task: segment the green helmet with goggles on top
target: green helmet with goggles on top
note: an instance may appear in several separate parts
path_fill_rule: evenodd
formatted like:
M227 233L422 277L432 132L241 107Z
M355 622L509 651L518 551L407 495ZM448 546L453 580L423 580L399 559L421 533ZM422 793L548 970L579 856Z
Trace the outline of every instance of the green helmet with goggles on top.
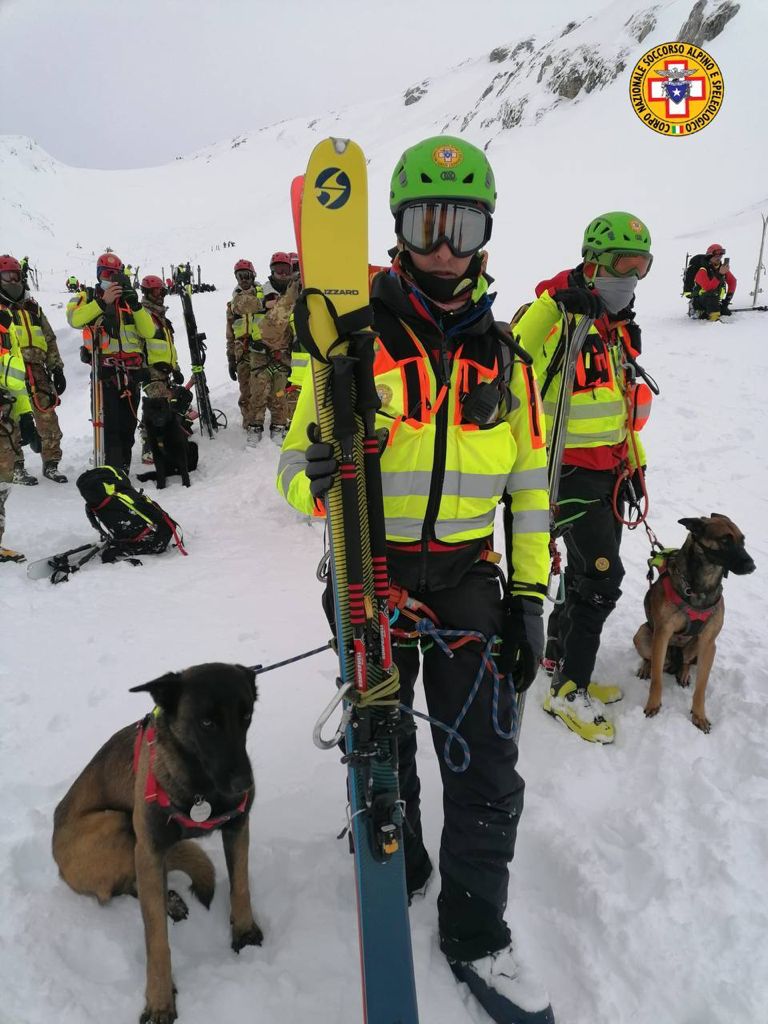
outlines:
M650 233L644 222L629 212L615 211L600 215L590 222L584 233L581 251L585 261L605 267L613 276L623 276L633 274L641 279L647 275L653 260Z
M466 256L478 251L490 238L496 195L494 174L487 158L480 149L462 139L450 136L434 136L406 149L395 166L390 183L390 208L395 218L397 234L411 250L422 253L431 251L443 241L448 243L455 255Z

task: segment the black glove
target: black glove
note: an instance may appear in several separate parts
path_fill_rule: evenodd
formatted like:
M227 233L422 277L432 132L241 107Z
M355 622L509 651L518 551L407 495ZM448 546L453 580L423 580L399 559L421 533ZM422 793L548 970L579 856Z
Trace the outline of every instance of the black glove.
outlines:
M319 437L319 429L317 424L311 423L308 427L307 433L311 443L305 452L307 463L305 471L309 480L312 497L317 500L322 500L330 488L338 469L338 462L334 455L333 445L315 439Z
M36 428L33 416L31 412L25 412L19 418L19 428L21 437L22 445L29 445L32 451L39 454L41 450L41 443L39 435Z
M134 383L142 384L150 382L152 378L150 369L147 367L139 367L129 370Z
M180 368L177 366L172 369L171 374L173 382L178 385L183 384L184 380L184 375Z
M237 381L237 376L236 363L234 358L228 359L228 369L230 378L234 381Z
M66 379L63 371L63 367L56 367L51 372L52 380L56 391L59 396L63 394L66 388Z
M131 288L129 289L124 289L122 293L122 297L125 301L131 311L135 312L141 308L141 305L136 291Z
M604 311L604 304L599 295L593 289L575 287L558 290L551 296L555 302L561 304L568 313L585 315L593 320L598 318Z
M90 365L92 362L92 358L91 351L84 345L80 347L80 359L82 363Z
M635 468L629 477L627 482L631 490L629 495L630 501L634 497L635 502L640 503L644 497L643 484L646 478L647 473L647 469L644 465L642 468L642 478L640 469Z
M720 306L720 311L721 315L728 316L732 315L732 312L730 308L730 303L732 299L732 294L727 294L725 298L722 302Z
M535 678L544 649L543 602L539 599L531 597L512 596L507 603L505 619L501 634L503 643L501 652L497 659L500 671L505 675L511 674L515 689L519 694L528 689Z

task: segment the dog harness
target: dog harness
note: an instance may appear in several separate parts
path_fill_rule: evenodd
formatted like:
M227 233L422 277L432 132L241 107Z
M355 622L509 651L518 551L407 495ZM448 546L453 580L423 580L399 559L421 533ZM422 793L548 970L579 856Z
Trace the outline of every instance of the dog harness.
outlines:
M649 566L649 579L654 567L658 570L665 598L670 603L685 613L687 620L686 627L674 635L699 636L706 624L722 603L722 592L719 587L717 598L713 604L705 608L696 608L686 602L682 596L675 589L668 568L668 561L670 556L677 553L677 549L664 549L648 560ZM649 608L649 592L645 599L646 616L650 625Z
M134 747L133 772L137 773L142 742L145 738L149 747L149 762L145 785L144 798L147 803L156 803L160 807L169 811L168 820L177 823L183 830L208 832L216 829L244 812L247 806L248 792L244 793L241 801L233 810L217 817L202 821L196 821L172 805L168 795L155 776L153 769L157 731L152 721L151 713L137 723L137 733Z

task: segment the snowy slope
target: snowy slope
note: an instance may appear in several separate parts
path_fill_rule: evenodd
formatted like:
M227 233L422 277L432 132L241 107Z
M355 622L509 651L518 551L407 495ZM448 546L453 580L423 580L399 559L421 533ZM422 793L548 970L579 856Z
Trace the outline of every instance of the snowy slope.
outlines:
M558 105L535 124L483 133L474 117L467 136L489 145L501 192L489 266L499 282L498 316L512 312L541 278L577 261L582 226L599 210L628 207L647 220L654 237L655 268L637 290L646 364L663 386L646 433L654 531L669 546L683 540L679 517L725 511L744 529L758 572L726 581L727 616L707 697L713 732L704 737L689 722L690 695L667 681L660 717L646 722L631 638L641 619L647 544L641 531L625 537L625 594L607 629L598 664L600 677L625 687L625 701L613 708L618 738L609 750L585 745L541 712L542 677L529 698L520 751L528 792L510 887L509 922L527 957L548 983L559 1024L749 1024L767 1019L768 973L765 851L768 845L768 739L763 711L768 682L761 616L768 551L764 381L768 370L764 314L746 314L726 326L687 322L678 293L683 255L715 240L727 245L739 283L738 305L747 299L766 196L764 135L751 112L768 13L758 3L747 4L710 48L726 74L726 105L713 126L684 142L658 138L637 122L627 100L627 70L603 90ZM1 247L30 257L41 273L39 297L58 334L70 382L60 411L65 436L62 468L73 479L88 464L87 369L77 361L78 335L65 326L63 280L71 272L92 281L93 255L108 245L148 272L189 257L220 290L194 301L200 327L209 335L212 394L234 425L213 442L201 441L201 467L188 491L173 480L162 502L183 527L190 557L170 553L138 567L93 565L61 587L27 581L22 567L3 565L0 585L3 643L0 751L5 811L0 845L0 1023L136 1021L143 1001L144 945L138 905L126 898L102 909L61 884L49 852L52 811L78 771L111 733L149 708L128 686L205 659L269 664L327 639L314 569L322 548L322 526L303 522L274 491L277 448L245 452L223 351L224 308L235 258L248 256L263 274L270 251L292 246L286 189L316 141L331 132L356 137L370 157L372 262L382 261L392 236L386 201L389 172L403 146L471 111L498 68L479 54L431 84L421 101L404 106L405 83L375 104L257 130L163 167L131 172L89 172L60 165L24 138L0 139ZM219 885L210 913L193 904L189 920L170 929L181 1022L351 1023L360 1021L352 862L335 836L344 824L343 768L311 744L313 721L333 690L334 662L330 653L263 677L249 745L258 783L250 852L253 899L266 944L234 956L229 949L225 866L218 838L206 843L218 867ZM38 488L13 488L5 541L36 558L92 537L77 490L42 481ZM487 1020L454 983L436 945L435 884L411 912L422 1024ZM646 8L623 2L595 11L573 45L596 41L607 54L629 47L628 66L652 44L675 36L691 5L674 1L656 9L658 28L639 44L619 35L628 18ZM423 729L421 760L425 832L436 855L442 816L437 762ZM610 142L596 142L595 127L611 125ZM223 252L211 247L230 237L239 245ZM547 100L543 84L530 105ZM499 107L489 92L487 116Z

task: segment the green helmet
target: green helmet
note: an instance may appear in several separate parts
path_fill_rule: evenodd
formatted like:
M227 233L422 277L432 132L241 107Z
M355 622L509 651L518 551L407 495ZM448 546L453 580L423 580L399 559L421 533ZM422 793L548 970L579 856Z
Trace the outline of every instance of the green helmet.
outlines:
M597 216L587 227L584 233L582 247L582 256L593 255L612 250L624 250L650 254L651 238L646 225L637 217L627 212L615 211Z
M494 213L496 196L494 175L486 156L480 149L462 139L446 135L428 138L406 150L397 163L391 179L390 194L390 206L393 216L406 203L432 199L467 200L483 204L490 213Z

